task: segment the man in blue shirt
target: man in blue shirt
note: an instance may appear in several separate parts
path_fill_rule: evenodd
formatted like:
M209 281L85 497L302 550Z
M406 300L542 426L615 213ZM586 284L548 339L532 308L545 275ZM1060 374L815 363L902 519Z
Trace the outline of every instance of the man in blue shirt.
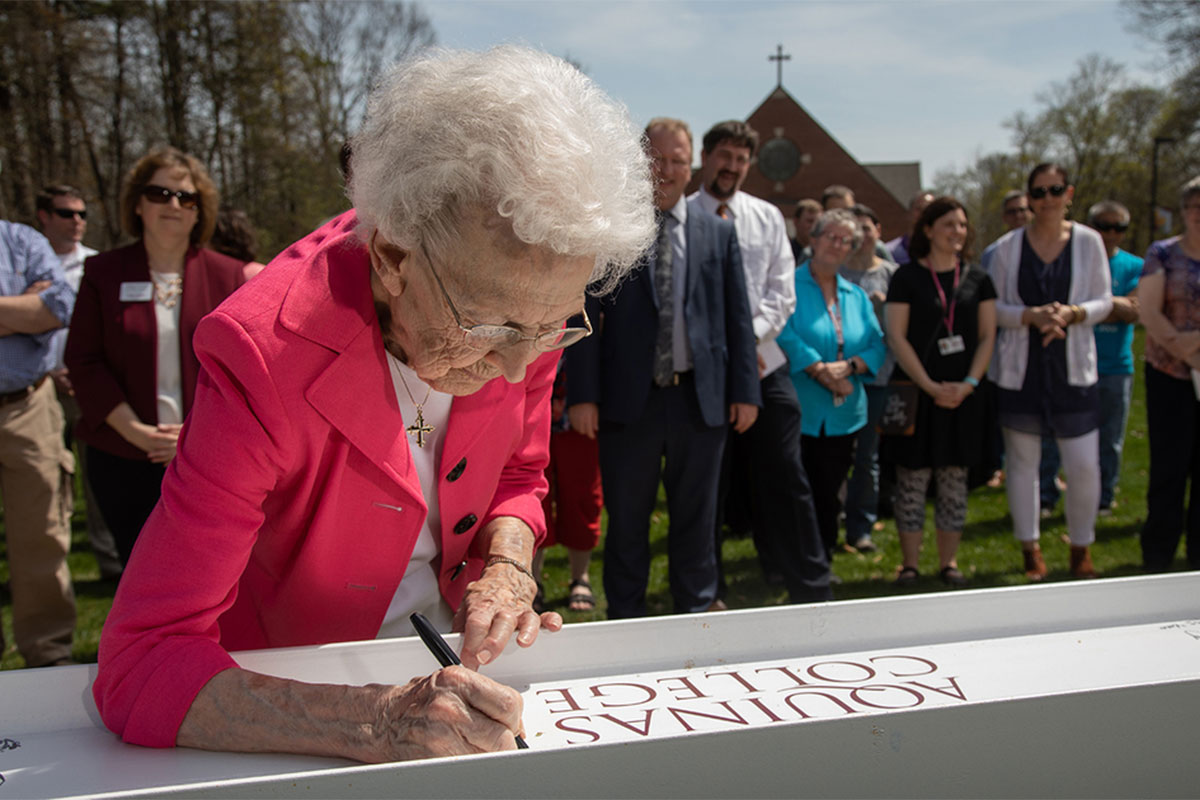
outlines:
M1108 252L1112 282L1113 310L1109 317L1095 327L1101 410L1100 447L1101 485L1100 510L1102 515L1109 514L1115 502L1114 493L1119 474L1122 449L1132 392L1133 370L1132 346L1134 334L1133 325L1138 319L1137 285L1143 268L1143 259L1119 248L1130 223L1130 211L1116 201L1103 201L1092 206L1088 213L1088 224L1100 233Z
M1115 502L1114 495L1119 474L1124 437L1131 399L1133 376L1133 323L1138 321L1139 310L1136 292L1144 260L1120 248L1131 218L1128 208L1116 201L1102 201L1089 208L1087 224L1099 232L1107 249L1112 282L1113 309L1110 315L1094 328L1099 374L1098 387L1101 411L1100 445L1101 489L1099 510L1101 516L1110 516ZM1052 508L1058 499L1059 490L1054 481L1059 465L1057 448L1044 449L1041 473L1042 508Z
M63 417L48 373L55 367L56 355L51 332L69 322L76 294L64 278L60 262L46 238L29 226L0 221L0 484L5 508L4 532L7 549L14 638L27 666L46 666L69 663L75 618L74 596L66 558L70 544L70 527L62 494L69 486L74 462L62 439Z

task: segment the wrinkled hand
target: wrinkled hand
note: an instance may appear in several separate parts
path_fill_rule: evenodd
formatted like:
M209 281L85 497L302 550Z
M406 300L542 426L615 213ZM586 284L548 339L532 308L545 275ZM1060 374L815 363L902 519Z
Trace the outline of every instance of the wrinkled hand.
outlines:
M133 443L148 454L150 462L160 464L166 464L175 456L178 437L182 426L178 424L164 424L152 425L139 422L134 424L134 435Z
M578 403L567 408L569 426L577 432L594 440L598 431L598 405L594 403Z
M437 757L516 749L515 736L524 734L521 718L523 702L519 692L463 667L451 666L426 677L416 678L404 686L384 687L375 728L379 736L373 760L380 762Z
M461 605L454 619L453 630L464 633L460 657L464 666L473 670L494 660L503 650L515 631L519 647L528 647L533 644L542 628L552 632L560 630L563 624L561 616L555 612L546 612L540 615L533 610L532 602L536 594L536 585L532 579L510 564L498 563L485 569L479 579L468 585Z
M733 425L735 431L740 434L745 432L755 423L759 411L758 407L752 404L742 403L732 403L730 406L729 422Z

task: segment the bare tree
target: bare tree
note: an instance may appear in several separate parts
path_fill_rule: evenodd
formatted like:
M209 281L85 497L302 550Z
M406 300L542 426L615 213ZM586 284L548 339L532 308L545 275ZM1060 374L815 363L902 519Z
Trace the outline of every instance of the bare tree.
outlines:
M408 2L181 0L34 0L0 4L0 195L0 214L32 223L34 194L46 182L67 181L83 187L94 207L88 242L106 249L119 241L117 194L128 168L154 145L171 144L193 153L207 164L227 203L244 208L257 225L264 252L278 251L320 221L348 207L337 165L339 148L361 120L370 87L385 65L433 42L433 28L418 5Z

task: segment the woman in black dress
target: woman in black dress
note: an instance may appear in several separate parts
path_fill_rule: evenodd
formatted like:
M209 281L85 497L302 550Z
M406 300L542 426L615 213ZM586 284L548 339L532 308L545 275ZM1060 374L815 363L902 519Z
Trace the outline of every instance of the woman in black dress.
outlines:
M896 584L909 586L919 578L918 563L923 536L926 491L932 476L937 488L935 519L941 580L952 587L967 583L955 560L967 512L968 469L980 461L985 449L985 408L974 392L987 371L995 339L995 290L986 272L970 263L971 232L965 208L951 197L939 197L927 206L913 228L909 250L912 262L899 267L890 283L885 310L889 342L897 362L891 381L912 381L920 390L915 429L911 436L885 436L884 449L898 471L894 510L904 560Z

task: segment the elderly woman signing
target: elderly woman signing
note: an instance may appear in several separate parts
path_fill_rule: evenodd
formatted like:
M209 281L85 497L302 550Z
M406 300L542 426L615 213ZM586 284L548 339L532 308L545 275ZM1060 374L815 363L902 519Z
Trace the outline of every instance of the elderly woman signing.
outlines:
M591 326L563 327L582 308L587 285L611 286L630 269L654 235L651 184L638 133L621 110L567 63L543 54L508 46L484 54L437 52L395 69L372 97L364 127L353 140L352 210L295 244L198 326L194 342L203 371L158 504L139 539L104 632L94 694L106 724L128 741L147 745L322 754L372 762L513 748L520 729L520 695L468 669L453 667L399 686L314 686L240 670L228 651L404 635L413 610L464 633L462 659L467 668L491 662L514 634L523 647L562 624L558 614L535 614L531 558L544 529L542 512L551 392L558 350L591 333Z

